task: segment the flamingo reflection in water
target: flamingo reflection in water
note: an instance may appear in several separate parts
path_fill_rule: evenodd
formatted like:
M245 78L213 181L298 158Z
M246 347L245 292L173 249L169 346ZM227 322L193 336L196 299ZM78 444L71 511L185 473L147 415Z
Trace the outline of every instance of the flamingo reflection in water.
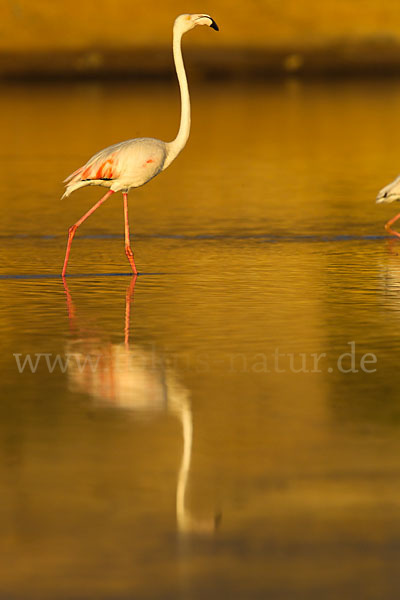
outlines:
M209 519L197 519L191 513L187 505L186 496L192 456L193 423L189 392L178 380L172 368L159 356L130 342L130 326L131 308L137 276L134 274L126 293L124 342L117 344L102 339L100 335L81 327L77 318L76 308L65 279L63 281L67 299L67 304L72 340L68 343L67 354L77 359L70 362L68 373L70 386L73 391L85 392L97 402L120 410L131 411L133 415L145 415L169 413L177 417L181 424L183 439L182 455L177 479L176 500L176 513L178 530L182 533L208 534L215 531L220 521L220 513Z

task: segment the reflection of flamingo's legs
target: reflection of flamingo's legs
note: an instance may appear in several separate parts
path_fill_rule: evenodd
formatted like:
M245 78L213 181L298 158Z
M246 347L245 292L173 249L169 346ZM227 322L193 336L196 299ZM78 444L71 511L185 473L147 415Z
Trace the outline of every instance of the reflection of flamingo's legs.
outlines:
M71 332L75 332L77 328L76 325L76 315L75 308L65 277L63 277L63 284L67 299L67 306L69 323Z
M126 293L125 308L125 323L124 336L125 346L128 347L129 343L130 317L131 307L131 301L133 300L135 284L137 279L137 274L134 274L131 281Z
M397 256L399 254L397 250L398 250L399 246L397 242L395 237L391 237L387 238L386 242L389 254L391 254Z

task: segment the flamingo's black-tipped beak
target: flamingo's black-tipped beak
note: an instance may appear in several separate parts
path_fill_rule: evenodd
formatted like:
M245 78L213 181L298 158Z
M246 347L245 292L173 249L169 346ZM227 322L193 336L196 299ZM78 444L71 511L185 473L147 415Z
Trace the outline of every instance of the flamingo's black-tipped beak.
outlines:
M217 31L219 31L219 28L215 21L212 19L211 18L212 23L211 23L210 27Z

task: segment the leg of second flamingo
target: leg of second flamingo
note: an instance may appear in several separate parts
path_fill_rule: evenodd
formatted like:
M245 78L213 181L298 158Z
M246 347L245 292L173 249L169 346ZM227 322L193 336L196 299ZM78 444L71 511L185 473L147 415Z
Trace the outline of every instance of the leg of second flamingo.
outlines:
M134 259L134 255L130 243L129 223L128 216L128 194L123 192L124 207L124 211L125 233L125 252L128 259L132 268L133 273L136 274L138 273Z
M399 213L385 224L385 227L386 231L392 235L399 237L400 237L400 233L396 231L391 229L391 227L400 217L400 213Z

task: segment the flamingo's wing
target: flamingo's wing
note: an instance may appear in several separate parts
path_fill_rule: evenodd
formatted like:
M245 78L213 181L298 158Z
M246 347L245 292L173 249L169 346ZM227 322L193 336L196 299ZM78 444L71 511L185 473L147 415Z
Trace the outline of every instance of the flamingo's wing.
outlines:
M118 151L104 151L104 150L91 158L86 164L75 171L65 179L64 183L70 183L79 181L96 180L111 180L116 178L119 176L118 159Z
M89 185L103 185L110 188L113 192L140 186L150 180L162 170L166 156L166 143L152 138L136 138L109 147L94 155L85 165L78 169L65 180L66 190L63 197L69 196L73 191Z

